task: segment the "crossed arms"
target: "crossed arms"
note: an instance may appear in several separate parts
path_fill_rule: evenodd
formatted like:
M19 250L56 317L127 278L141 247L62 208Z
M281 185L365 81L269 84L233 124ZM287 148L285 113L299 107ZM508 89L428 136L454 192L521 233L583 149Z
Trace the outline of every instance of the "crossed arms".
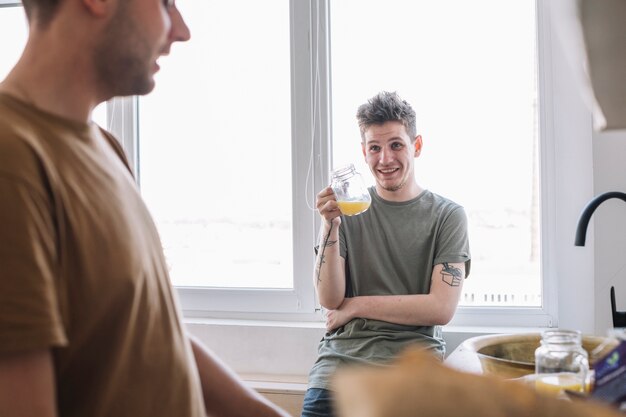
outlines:
M379 320L397 324L420 326L442 325L448 323L454 315L460 296L465 275L465 263L444 263L433 266L429 294L362 296L345 298L345 259L340 256L339 242L339 227L341 219L335 211L336 204L326 197L328 192L324 190L320 195L324 194L324 198L318 198L318 209L325 220L320 233L320 241L314 274L314 283L320 304L327 309L326 326L329 331L342 326L354 318L362 318Z

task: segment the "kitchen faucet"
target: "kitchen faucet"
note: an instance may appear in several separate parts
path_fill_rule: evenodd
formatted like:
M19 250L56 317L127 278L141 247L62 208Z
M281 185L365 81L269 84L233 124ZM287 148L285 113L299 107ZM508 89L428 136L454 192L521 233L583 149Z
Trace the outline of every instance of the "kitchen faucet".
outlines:
M597 196L590 201L584 209L580 216L576 232L575 242L575 246L584 246L585 244L587 227L591 217L595 210L606 200L614 198L618 198L626 202L626 193L613 191L604 193Z
M575 239L575 246L585 246L586 233L590 219L595 210L605 201L609 199L616 198L626 202L626 193L613 191L601 194L592 199L583 210L579 219ZM611 308L612 312L613 326L616 327L626 327L626 311L617 311L616 307L614 287L611 287L610 292Z

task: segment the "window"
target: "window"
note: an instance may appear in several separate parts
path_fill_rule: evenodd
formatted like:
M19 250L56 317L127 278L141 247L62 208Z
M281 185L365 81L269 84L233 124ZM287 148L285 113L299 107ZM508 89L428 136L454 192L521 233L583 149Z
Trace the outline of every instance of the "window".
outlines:
M138 144L139 176L143 193L157 221L175 285L179 286L185 310L204 311L312 313L315 306L311 275L316 214L311 208L317 191L326 183L328 168L354 161L366 177L369 173L360 153L359 135L354 116L357 106L380 90L398 91L418 111L418 129L424 137L425 149L417 164L419 183L464 205L469 216L473 268L460 303L466 313L531 312L533 324L550 322L541 275L539 153L535 1L528 0L506 7L493 0L437 3L394 0L382 7L379 0L345 0L313 3L305 8L301 2L247 2L202 4L179 2L194 36L191 43L174 46L175 57L164 59L155 92L138 100ZM309 107L299 107L298 97L303 97ZM298 233L293 227L302 227L307 233ZM298 134L293 128L306 125Z
M542 307L542 286L540 268L538 113L537 104L535 28L536 14L534 0L519 1L511 4L491 0L434 2L428 1L388 0L383 8L379 0L343 0L330 2L333 124L333 160L339 165L356 161L367 178L371 177L361 155L359 131L355 120L356 108L380 90L396 91L413 106L417 113L418 131L423 136L424 150L416 162L416 178L422 186L452 199L465 207L469 220L471 250L473 259L471 277L465 282L460 306Z
M268 290L295 291L298 303L313 296L310 280L310 248L315 240L292 233L296 212L291 211L292 201L303 200L311 207L317 187L311 191L309 178L295 168L307 164L325 183L327 168L321 163L298 159L290 147L318 139L320 150L332 136L332 148L325 157L331 165L362 161L354 116L357 106L382 89L397 91L415 106L426 149L418 163L418 180L425 186L464 205L468 213L474 263L461 300L463 306L529 308L545 312L540 256L538 115L535 2L529 0L506 7L493 0L437 3L395 0L381 8L378 0L348 0L316 3L311 11L312 29L323 28L310 39L315 52L309 67L311 85L290 82L293 89L314 87L310 101L320 104L319 121L313 112L313 129L330 129L328 136L290 136L289 106L298 107L289 97L289 77L298 78L298 70L288 73L288 2L268 4L247 3L206 5L180 2L195 40L177 47L177 58L167 60L155 93L139 100L139 169L143 193L159 224L174 281L187 294L251 293L253 300ZM333 85L329 108L324 109L324 88L319 84L326 75ZM298 52L309 47L291 39L292 66ZM325 40L330 44L330 71L325 72ZM248 11L235 28L230 23L242 7ZM305 206L300 220L312 225L311 210ZM240 303L231 298L218 309L229 310ZM299 30L293 24L298 2L292 2L292 32ZM332 124L320 119L332 106ZM218 296L210 303L201 300L193 309L220 302ZM263 193L271 187L271 198ZM246 18L261 15L264 19Z
M308 90L305 80L295 87L290 70L298 54L305 56L306 49L294 49L295 36L306 36L306 27L290 32L298 13L290 9L289 1L265 2L243 0L210 2L180 1L178 5L192 33L193 42L173 45L173 56L162 59L155 92L138 100L138 161L141 190L159 228L173 283L180 289L185 310L200 310L284 312L313 314L315 299L311 283L315 238L315 212L306 206L314 203L304 190L313 190L309 168L312 139L310 129L298 131L308 124L310 111L297 105L300 90ZM301 113L292 120L293 111Z
M159 225L174 284L181 287L254 288L293 288L292 200L289 17L289 2L260 2L253 0L242 0L235 2L181 2L179 6L192 30L193 41L185 45L174 45L175 59L161 59L163 67L154 93L139 99L139 155L142 193Z
M4 78L17 61L25 45L28 33L27 23L25 19L24 12L21 7L11 7L7 4L0 2L0 39L11 39L12 42L3 41L0 47L1 56L0 63L0 80Z
M155 92L143 98L113 99L108 106L108 126L119 137L136 166L142 192L156 220L174 281L186 313L202 316L289 318L319 320L311 277L319 219L313 208L316 192L327 184L331 167L354 161L365 176L369 174L361 156L355 116L357 106L380 90L398 91L416 110L425 148L416 165L419 183L464 205L469 216L473 264L455 323L551 326L556 315L556 289L555 258L555 227L540 229L540 224L556 224L557 192L553 192L557 165L551 140L550 90L539 94L549 81L550 51L540 51L548 32L546 3L527 0L505 5L493 0L435 2L404 0L281 1L199 2L180 0L178 4L192 31L192 42L174 45L172 56L162 59ZM20 27L11 27L22 10L3 7L0 11L0 35L19 40ZM22 47L16 43L3 43L0 71L10 68ZM516 281L525 283L519 291L514 289Z

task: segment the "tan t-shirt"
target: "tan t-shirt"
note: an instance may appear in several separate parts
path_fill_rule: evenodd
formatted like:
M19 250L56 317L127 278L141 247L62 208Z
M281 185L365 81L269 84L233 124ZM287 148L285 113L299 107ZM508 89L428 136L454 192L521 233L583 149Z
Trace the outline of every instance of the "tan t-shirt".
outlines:
M141 198L121 148L115 140L97 126L72 122L38 110L5 94L0 94L0 354L52 347L56 376L59 417L159 417L205 416L199 379L188 339L184 333L157 230Z

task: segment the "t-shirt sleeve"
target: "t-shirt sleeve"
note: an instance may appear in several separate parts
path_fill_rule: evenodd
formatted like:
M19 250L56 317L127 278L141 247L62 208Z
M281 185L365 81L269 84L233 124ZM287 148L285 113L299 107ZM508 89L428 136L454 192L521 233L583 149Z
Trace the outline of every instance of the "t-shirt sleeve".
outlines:
M65 345L67 341L60 315L55 284L57 279L56 245L57 239L52 212L52 204L46 196L26 181L0 170L0 236L2 240L0 244L0 353L6 353Z
M438 232L435 255L433 265L441 264L446 262L451 263L465 263L465 274L466 278L470 274L471 258L469 244L467 216L463 208L459 206L451 210L444 218Z

